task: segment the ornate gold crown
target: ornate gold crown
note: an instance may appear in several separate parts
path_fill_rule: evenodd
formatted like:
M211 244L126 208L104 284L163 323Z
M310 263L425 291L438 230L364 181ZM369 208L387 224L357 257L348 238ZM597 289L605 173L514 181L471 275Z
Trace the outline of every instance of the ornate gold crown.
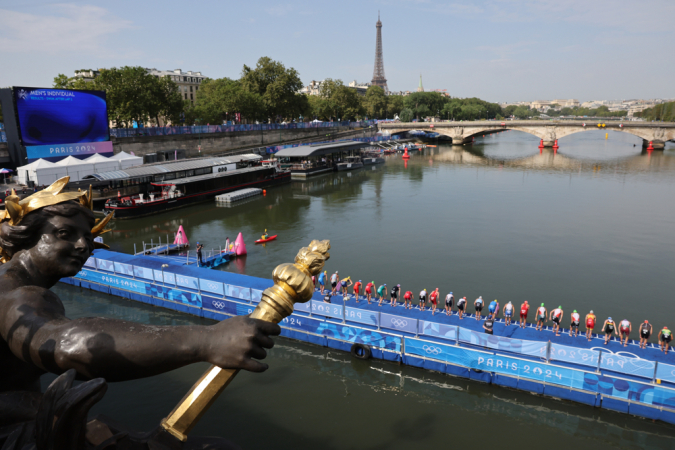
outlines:
M62 190L69 181L69 175L56 181L48 187L23 199L18 198L13 188L11 195L5 199L5 210L0 212L0 223L8 221L10 226L15 226L19 224L27 214L42 208L73 200L79 200L80 204L90 209L93 209L92 189L91 184L87 193L78 189L78 192L61 192ZM114 213L112 212L102 219L96 219L96 224L91 231L95 238L109 231L109 229L104 229L107 224L112 218ZM0 263L4 263L10 260L11 257L0 247ZM94 242L94 248L110 248L102 243Z

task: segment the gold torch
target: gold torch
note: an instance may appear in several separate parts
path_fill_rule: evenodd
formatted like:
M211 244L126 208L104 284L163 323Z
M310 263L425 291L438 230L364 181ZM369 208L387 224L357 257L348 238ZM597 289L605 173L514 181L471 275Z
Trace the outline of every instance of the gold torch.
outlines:
M294 264L287 263L277 266L273 272L274 285L263 292L261 301L250 317L271 322L278 323L293 313L295 303L304 303L311 299L314 291L312 276L321 272L326 261L329 257L330 242L326 240L322 241L313 240L308 247L302 248L296 256ZM188 434L206 411L238 373L240 369L223 369L212 365L200 378L169 415L161 421L161 426L176 438L184 442Z

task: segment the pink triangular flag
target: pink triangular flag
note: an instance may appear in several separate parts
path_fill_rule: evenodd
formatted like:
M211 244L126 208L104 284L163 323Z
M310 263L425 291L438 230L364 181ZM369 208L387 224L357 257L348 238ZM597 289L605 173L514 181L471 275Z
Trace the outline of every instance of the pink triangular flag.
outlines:
M247 252L243 237L241 232L240 232L237 237L235 241L234 248L235 254L238 256L247 254Z
M180 225L175 237L174 244L181 245L189 245L189 242L186 234L182 226L183 225Z

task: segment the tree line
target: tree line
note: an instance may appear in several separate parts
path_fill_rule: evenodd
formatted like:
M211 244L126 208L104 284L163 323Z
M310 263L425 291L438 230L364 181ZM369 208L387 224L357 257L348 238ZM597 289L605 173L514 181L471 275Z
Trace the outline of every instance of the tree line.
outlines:
M671 122L675 121L675 102L669 102L665 103L659 104L651 108L648 108L640 112L633 114L636 116L642 118L646 120L654 120L658 121Z

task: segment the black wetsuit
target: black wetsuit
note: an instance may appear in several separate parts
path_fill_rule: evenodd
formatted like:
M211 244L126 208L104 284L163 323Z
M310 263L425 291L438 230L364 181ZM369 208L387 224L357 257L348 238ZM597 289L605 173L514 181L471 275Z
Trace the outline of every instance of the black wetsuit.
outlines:
M397 286L393 286L391 290L391 291L390 295L392 299L397 299L398 295L398 292L400 288Z
M649 324L645 324L643 323L640 327L640 337L645 339L649 339L651 335L651 325Z

